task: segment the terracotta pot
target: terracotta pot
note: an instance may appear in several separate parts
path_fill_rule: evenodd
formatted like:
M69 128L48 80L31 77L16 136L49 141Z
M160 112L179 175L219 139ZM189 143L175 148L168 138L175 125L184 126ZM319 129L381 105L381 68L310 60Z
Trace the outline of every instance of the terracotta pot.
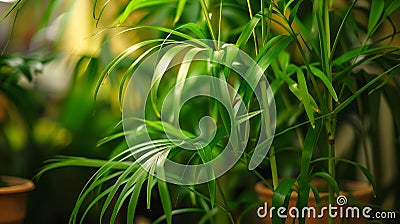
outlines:
M1 180L5 182L9 186L5 187L0 187L0 224L22 224L24 220L26 213L27 192L34 189L34 185L31 180L16 177L4 176L0 176Z
M345 181L340 183L341 189L346 189L346 191L340 193L342 199L346 199L345 203L339 205L335 203L336 210L338 215L334 220L334 224L350 224L365 223L366 221L362 213L364 208L368 211L366 207L360 206L367 204L371 201L373 193L373 189L370 184L353 181ZM255 190L260 200L265 201L264 209L265 211L265 205L267 205L268 212L262 214L268 214L263 219L263 223L272 223L269 210L272 206L272 198L273 194L272 190L268 188L261 181L255 185ZM321 213L318 207L313 193L310 190L308 208L312 207L316 209L316 217L305 217L306 224L328 223L328 212L326 209L322 216L324 217L318 218ZM316 179L310 183L318 189L326 189L327 184L325 180L321 179ZM328 208L327 198L329 193L320 190L320 206ZM296 207L297 196L297 192L294 191L291 195L288 207L285 211L289 211L291 207ZM350 217L353 215L346 216L346 208L348 208L348 215L352 213L351 208L358 207L360 212L358 217ZM293 219L286 212L287 218L285 223L289 224L293 223ZM342 218L338 216L342 210ZM294 223L299 223L297 218ZM293 214L295 214L295 210L293 208Z

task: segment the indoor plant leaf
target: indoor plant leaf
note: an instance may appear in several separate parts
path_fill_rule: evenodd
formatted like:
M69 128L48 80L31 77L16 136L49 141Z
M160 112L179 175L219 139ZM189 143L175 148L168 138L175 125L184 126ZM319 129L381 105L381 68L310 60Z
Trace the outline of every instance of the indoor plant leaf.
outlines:
M373 31L374 31L376 26L378 23L380 18L382 17L385 5L385 1L377 0L372 0L371 5L371 10L369 15L368 26L368 35L371 36Z

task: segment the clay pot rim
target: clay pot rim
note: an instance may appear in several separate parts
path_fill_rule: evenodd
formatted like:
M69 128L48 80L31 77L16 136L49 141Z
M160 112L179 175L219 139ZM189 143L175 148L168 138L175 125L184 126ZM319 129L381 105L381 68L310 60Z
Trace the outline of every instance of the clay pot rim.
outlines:
M3 181L10 185L11 186L4 187L0 187L0 195L3 194L9 194L26 192L30 191L34 189L34 185L32 181L28 179L18 177L10 176L0 176L0 177L2 180Z
M349 188L348 190L339 192L342 195L350 195L353 197L369 194L373 192L373 188L371 184L364 182L360 181L348 180L341 180L340 183ZM261 195L265 195L269 197L272 197L273 193L273 191L269 188L261 181L256 183L255 187L255 191L259 194ZM316 178L318 179L313 179L312 182L314 182L314 187L316 184L320 184L327 180ZM320 197L327 196L329 192L322 192L322 191L318 193ZM311 190L310 191L309 197L313 199L316 198ZM290 197L297 197L297 193L295 190Z

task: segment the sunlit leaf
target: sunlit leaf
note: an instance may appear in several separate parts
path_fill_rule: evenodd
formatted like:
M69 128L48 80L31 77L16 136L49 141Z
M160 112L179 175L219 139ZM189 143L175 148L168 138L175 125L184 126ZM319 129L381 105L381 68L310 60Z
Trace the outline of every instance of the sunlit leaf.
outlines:
M139 0L135 1L130 1L129 3L122 14L121 14L119 18L119 22L122 23L128 18L130 14L139 9L149 7L163 5L173 2L175 2L178 0Z
M179 0L178 3L178 4L174 20L174 22L172 23L176 24L179 20L185 8L186 0Z
M306 113L310 121L313 128L315 127L314 111L309 99L311 99L312 98L310 94L308 92L308 88L306 82L305 75L300 68L297 71L297 77L299 84L299 92L302 99L302 102L304 106Z
M400 1L398 1L394 0L396 1L391 1L391 2L385 9L383 18L387 18L385 17L392 15L392 13L396 11L400 6Z
M378 24L379 20L381 17L382 16L385 5L385 1L379 0L372 0L368 23L368 35L372 35L372 33L375 29L376 25Z
M310 66L311 72L321 80L324 84L328 90L335 101L338 102L338 98L336 93L333 87L331 82L328 78L322 71L317 68L313 66Z
M319 177L324 179L328 181L330 185L333 189L336 194L338 195L340 194L340 190L337 182L335 178L330 175L329 173L323 172L317 172L312 174L313 177Z
M166 221L168 224L172 224L172 207L171 200L167 184L164 180L159 179L158 182L158 188L161 201L165 216L166 216ZM157 162L157 167L158 165L157 171L160 177L165 178L166 178L165 172L164 169L164 160L166 156L159 157L159 158Z
M127 223L133 223L134 221L136 206L137 206L139 197L143 183L145 180L145 178L141 178L134 186L133 188L133 192L129 201L127 215Z
M236 46L241 49L242 49L249 39L253 32L253 31L261 19L263 17L257 13L249 22L244 28L241 34L236 42Z
M216 194L216 183L214 169L213 171L212 167L208 167L207 171L206 171L208 176L213 177L207 184L208 186L211 203L211 207L213 207L215 206ZM212 161L214 158L211 150L213 149L209 147L203 147L199 146L202 148L197 149L198 154L200 157L203 163L206 163Z
M337 158L333 158L337 161L339 161L350 164L358 168L363 174L367 179L372 186L374 190L374 194L375 193L377 185L374 177L368 169L361 164L357 162L352 161L347 159L341 158L335 157ZM329 160L331 158L324 157L320 157L322 158L318 158L312 161L312 163Z
M294 185L295 181L294 179L284 179L278 186L275 190L272 199L272 206L277 207L275 208L282 207L283 207L287 208L291 193L293 192L292 187ZM283 223L286 221L285 220L279 217L278 218L277 212L278 211L274 210L272 216L272 223L274 224L278 224Z
M292 24L295 19L297 16L297 12L303 2L303 0L299 0L301 1L297 1L295 5L291 11L290 14L288 22L289 20L289 24Z
M172 60L176 58L178 54L182 53L182 52L190 46L186 45L176 45L167 50L162 56L157 63L154 71L152 85L153 83L152 88L150 92L150 97L154 112L156 113L158 117L161 117L157 104L158 100L158 91L161 80L168 68Z
M141 48L145 46L153 44L158 42L162 42L164 40L162 39L151 39L153 40L144 41L136 44L126 49L111 61L104 70L100 76L99 80L96 86L94 94L94 95L96 99L97 93L98 95L99 90L105 79L116 67L119 63L131 54Z
M113 188L109 194L108 194L106 199L102 207L100 214L100 222L102 222L102 218L103 218L106 211L110 205L114 197L117 193L117 192L123 184L123 183L128 181L130 179L127 179L129 175L133 173L134 170L136 170L136 166L132 165L125 170L123 174L119 176ZM118 212L114 210L113 213L114 213Z
M194 33L198 38L202 39L206 39L206 34L204 32L197 24L193 23L187 23L183 24L176 29L178 30L183 29L187 29Z
M335 108L334 113L338 113L344 109L352 102L361 94L364 92L374 84L381 80L382 78L393 70L397 69L400 65L399 63L398 65L397 65L382 73L377 76L366 84L361 88L357 90L354 94L349 97L344 101L337 107Z
M310 170L310 166L313 153L314 155L314 150L318 140L322 127L322 123L319 119L316 123L316 127L314 128L309 127L306 136L304 143L304 147L301 154L301 160L300 173L298 179L299 190L298 195L298 199L296 205L299 209L308 206L309 192L310 187L308 183L308 177ZM303 219L299 219L300 223L304 223L306 221Z

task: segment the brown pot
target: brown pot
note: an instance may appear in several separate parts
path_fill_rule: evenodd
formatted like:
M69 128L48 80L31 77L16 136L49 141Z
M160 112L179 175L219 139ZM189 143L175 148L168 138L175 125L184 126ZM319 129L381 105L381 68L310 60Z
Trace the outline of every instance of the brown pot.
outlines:
M31 180L16 177L4 176L0 176L1 180L5 182L9 186L5 187L0 187L0 224L22 224L24 220L26 213L27 192L34 189L34 185Z
M350 224L365 223L367 219L363 217L362 212L364 208L362 205L368 204L371 201L373 193L373 189L370 184L353 181L345 181L340 183L341 187L347 191L339 193L341 196L345 196L347 200L345 204L339 205L335 203L333 206L337 207L338 216L341 208L342 210L343 217L336 217L334 220L334 224ZM272 190L266 187L263 182L258 182L255 187L255 189L259 199L266 202L268 211L267 216L263 219L263 223L272 223L270 216L269 210L272 206L272 198L273 194ZM305 217L306 224L328 223L328 213L326 209L322 218L318 218L320 211L318 207L313 193L310 190L308 207L316 208L316 217ZM324 189L327 185L326 181L322 179L315 179L310 183L318 189ZM294 191L291 195L288 207L285 211L289 211L291 207L296 207L297 196L297 192ZM320 199L321 197L320 206L328 208L327 198L329 193L320 191ZM360 213L359 218L355 217L351 218L352 214L347 217L345 216L347 207L350 215L352 213L351 209L358 206ZM285 223L289 224L293 223L293 219L286 213L288 217ZM299 223L297 218L294 223ZM293 214L295 214L295 210L293 210ZM367 207L365 211L367 211ZM265 211L265 204L264 209Z

